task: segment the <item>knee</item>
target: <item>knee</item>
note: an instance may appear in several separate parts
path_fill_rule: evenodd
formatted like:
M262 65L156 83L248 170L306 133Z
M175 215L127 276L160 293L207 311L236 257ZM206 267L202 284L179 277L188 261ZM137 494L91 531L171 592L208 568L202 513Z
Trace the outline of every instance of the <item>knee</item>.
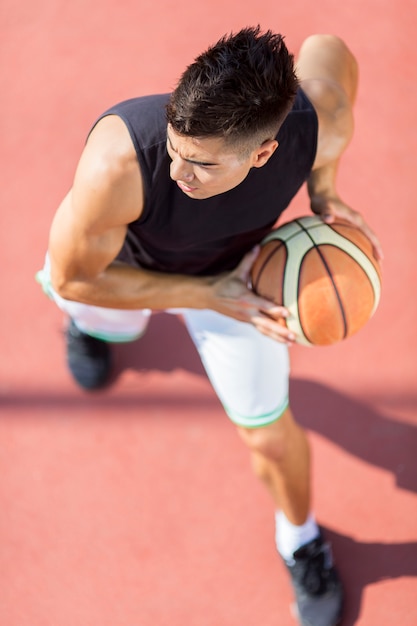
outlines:
M261 428L253 429L247 429L242 427L238 427L238 432L241 438L251 452L253 457L256 473L263 473L265 465L270 462L278 463L285 457L288 450L291 445L291 439L293 431L299 428L294 421L288 409L277 421L270 425Z
M239 428L238 431L241 438L252 454L254 458L254 462L259 468L259 472L262 472L261 463L262 465L262 459L266 462L267 460L278 461L284 455L285 445L285 439L284 435L273 434L268 430L260 429L250 430Z

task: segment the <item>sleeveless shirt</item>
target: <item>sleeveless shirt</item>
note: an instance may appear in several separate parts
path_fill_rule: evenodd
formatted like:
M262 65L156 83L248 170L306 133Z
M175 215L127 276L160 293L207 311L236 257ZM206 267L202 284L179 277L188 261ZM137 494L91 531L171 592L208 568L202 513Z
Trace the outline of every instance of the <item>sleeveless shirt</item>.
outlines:
M236 187L226 192L207 199L192 199L183 193L169 175L171 161L166 149L167 127L165 108L170 94L139 97L121 102L104 113L99 119L108 115L118 115L127 126L136 151L144 187L144 209L139 219L129 224L126 238L118 259L127 263L156 271L197 275L212 275L235 268L245 253L252 249L271 229L309 175L316 155L318 125L316 113L303 91L299 89L293 106L277 135L278 147L265 165L259 168L252 168L244 181Z

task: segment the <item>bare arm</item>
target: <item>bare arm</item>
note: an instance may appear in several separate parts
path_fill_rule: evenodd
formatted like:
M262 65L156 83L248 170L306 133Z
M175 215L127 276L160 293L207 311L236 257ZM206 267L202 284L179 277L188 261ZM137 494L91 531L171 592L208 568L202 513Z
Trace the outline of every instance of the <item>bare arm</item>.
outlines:
M289 340L289 334L272 318L259 313L260 309L278 317L284 310L255 295L247 287L247 279L256 251L247 255L235 271L212 277L200 277L154 272L134 267L115 261L125 239L128 224L139 217L143 208L143 186L135 152L127 129L118 117L111 116L101 120L91 134L80 160L75 177L73 187L58 209L51 228L49 247L52 285L57 293L66 299L104 307L125 309L208 308L242 321L253 323L260 331L281 341Z
M321 216L323 220L329 223L339 218L349 221L362 230L372 242L375 256L379 260L384 257L378 238L359 213L343 202L336 190L336 176L341 157L352 137L354 128L353 109L357 89L358 71L356 60L342 41L336 37L325 35L317 35L307 39L300 52L297 68L302 86L316 109L319 124L317 153L312 172L307 183L313 212Z
M127 129L118 117L112 116L103 119L93 131L82 154L75 177L73 187L60 206L52 224L49 246L52 270L51 275L53 287L63 298L100 306L125 309L152 307L157 308L195 305L198 293L203 287L202 281L191 277L161 274L131 267L114 260L123 245L127 229L127 224L139 217L143 207L143 196L142 181L135 154Z

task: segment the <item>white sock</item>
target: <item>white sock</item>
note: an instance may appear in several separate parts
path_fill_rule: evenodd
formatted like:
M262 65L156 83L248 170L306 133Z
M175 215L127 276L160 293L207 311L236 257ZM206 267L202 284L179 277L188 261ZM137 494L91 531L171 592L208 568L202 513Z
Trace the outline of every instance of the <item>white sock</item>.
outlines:
M289 565L293 564L293 555L296 550L316 538L320 532L314 516L311 512L305 523L301 525L294 525L289 521L282 511L277 511L275 516L276 532L275 536L277 549L281 556Z

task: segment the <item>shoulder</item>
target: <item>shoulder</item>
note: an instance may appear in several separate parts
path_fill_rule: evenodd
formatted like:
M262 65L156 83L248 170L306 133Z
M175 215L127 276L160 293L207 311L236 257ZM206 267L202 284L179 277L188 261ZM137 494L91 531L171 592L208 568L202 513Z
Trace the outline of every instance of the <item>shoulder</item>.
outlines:
M115 114L109 114L99 120L90 133L85 146L80 162L87 169L97 174L103 173L107 176L115 177L125 174L136 166L138 168L135 149L131 139L130 134L123 120Z
M74 181L73 192L74 197L83 207L101 209L102 213L113 212L116 207L115 219L119 222L128 223L140 217L143 201L142 178L134 147L128 130L122 119L115 115L106 115L97 122L90 134L81 156L77 169Z
M114 115L122 119L128 130L132 141L138 153L145 150L156 143L161 140L166 140L166 107L169 98L169 94L158 94L134 98L119 103L107 111L104 116Z

